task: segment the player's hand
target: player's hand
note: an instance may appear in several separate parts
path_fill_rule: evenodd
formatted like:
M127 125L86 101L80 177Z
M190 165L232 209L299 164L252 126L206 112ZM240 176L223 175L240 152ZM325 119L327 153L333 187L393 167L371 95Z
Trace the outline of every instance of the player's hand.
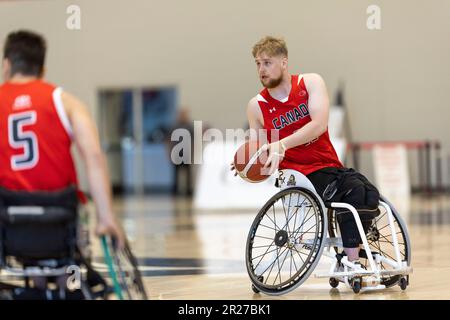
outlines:
M280 141L275 142L270 144L266 144L262 147L264 151L268 149L269 155L266 162L264 166L264 169L268 169L268 174L271 175L278 169L279 165L283 158L285 154L285 149L283 145Z
M122 229L118 224L113 218L105 218L107 219L102 219L98 221L96 228L96 235L100 237L101 236L106 235L110 236L114 238L117 244L119 249L121 249L125 248L125 235Z
M230 170L233 171L234 171L234 176L237 176L238 174L238 173L235 167L234 162L234 161L230 163Z

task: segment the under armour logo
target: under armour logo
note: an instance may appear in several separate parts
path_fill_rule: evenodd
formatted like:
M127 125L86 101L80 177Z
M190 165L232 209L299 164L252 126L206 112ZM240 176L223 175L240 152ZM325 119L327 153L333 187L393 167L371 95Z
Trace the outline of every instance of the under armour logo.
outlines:
M271 108L273 109L269 109L270 114L271 113L277 110L275 109L277 108Z
M31 97L28 95L21 95L17 97L16 98L13 105L13 109L18 109L27 108L31 107Z

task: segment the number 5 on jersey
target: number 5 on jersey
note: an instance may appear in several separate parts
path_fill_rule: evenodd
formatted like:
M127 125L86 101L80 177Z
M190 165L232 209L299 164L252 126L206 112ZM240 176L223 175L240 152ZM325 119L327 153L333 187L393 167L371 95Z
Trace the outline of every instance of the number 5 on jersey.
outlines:
M29 111L25 112L12 114L8 117L8 138L10 146L14 149L19 149L24 150L22 154L13 155L11 158L11 166L13 170L18 171L33 168L37 163L39 159L39 153L37 136L31 130L24 131L24 126L32 125L37 122L37 115L35 111Z

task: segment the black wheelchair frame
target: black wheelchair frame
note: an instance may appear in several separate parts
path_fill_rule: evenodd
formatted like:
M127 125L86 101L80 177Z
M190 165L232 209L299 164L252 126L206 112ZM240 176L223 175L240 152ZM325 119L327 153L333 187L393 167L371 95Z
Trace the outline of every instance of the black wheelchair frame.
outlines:
M55 192L18 192L0 188L0 299L64 300L79 299L85 300L106 299L148 299L136 259L132 253L128 242L123 249L119 249L110 237L102 237L102 247L109 271L104 278L91 264L92 257L85 253L90 251L80 246L79 235L89 230L79 230L88 226L80 223L78 198L75 186ZM89 246L89 239L84 239L83 246ZM119 287L113 284L120 283Z

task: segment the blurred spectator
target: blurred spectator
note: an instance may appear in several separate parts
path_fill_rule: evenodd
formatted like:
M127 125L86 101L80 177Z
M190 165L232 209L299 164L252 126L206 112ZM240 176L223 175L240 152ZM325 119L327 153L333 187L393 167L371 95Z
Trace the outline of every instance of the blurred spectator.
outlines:
M189 109L185 108L181 108L178 113L177 122L170 132L168 139L169 151L169 155L171 155L173 147L182 141L171 141L171 135L174 130L179 129L185 129L189 133L189 137L183 136L183 139L190 138L190 150L185 150L189 148L186 148L181 149L178 155L183 161L178 164L174 163L174 159L171 159L175 169L175 179L172 191L173 195L183 195L192 196L193 192L193 172L194 150L194 126L192 121L189 116ZM183 152L190 152L190 157Z

